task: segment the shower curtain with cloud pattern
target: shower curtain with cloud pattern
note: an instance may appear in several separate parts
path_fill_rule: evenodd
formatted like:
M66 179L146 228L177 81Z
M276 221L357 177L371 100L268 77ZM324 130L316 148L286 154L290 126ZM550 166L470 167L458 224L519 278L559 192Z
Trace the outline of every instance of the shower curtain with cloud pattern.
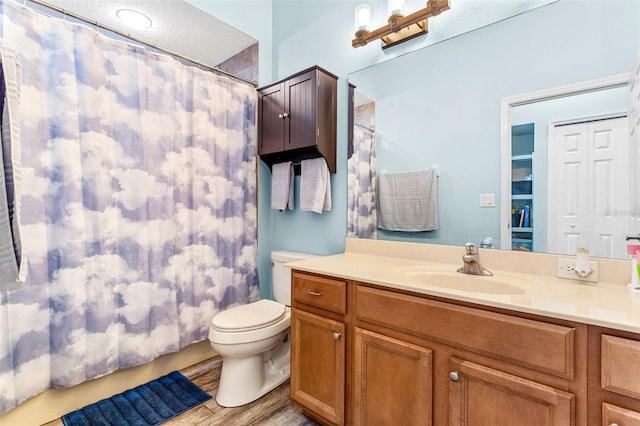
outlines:
M348 189L347 210L348 214L347 237L377 239L376 179L376 170L375 131L355 124L353 137L354 147L352 156L348 160Z
M21 55L22 75L20 119L22 132L22 209L23 247L29 261L28 278L21 288L0 293L0 414L48 388L67 387L126 367L138 365L206 338L212 315L226 307L256 300L259 294L256 267L256 184L255 127L256 93L252 87L179 63L175 59L102 36L94 29L37 14L10 0L2 0L2 39Z

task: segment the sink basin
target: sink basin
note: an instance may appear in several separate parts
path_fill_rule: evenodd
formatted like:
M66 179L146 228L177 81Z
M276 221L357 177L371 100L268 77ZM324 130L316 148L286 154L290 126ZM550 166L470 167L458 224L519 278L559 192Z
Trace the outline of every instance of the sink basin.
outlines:
M431 286L461 291L479 293L507 295L521 295L525 294L525 290L521 287L513 284L511 278L504 278L492 276L481 276L471 275L454 272L413 271L405 273L405 278L409 281L414 283L425 284Z

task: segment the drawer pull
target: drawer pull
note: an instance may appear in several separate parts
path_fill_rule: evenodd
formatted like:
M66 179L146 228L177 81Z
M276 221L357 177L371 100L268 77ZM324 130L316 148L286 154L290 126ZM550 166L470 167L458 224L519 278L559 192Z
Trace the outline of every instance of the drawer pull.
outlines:
M618 424L616 423L612 423L608 426L618 426Z
M325 293L321 292L315 292L311 290L307 290L306 292L308 295L315 296L321 296Z
M333 336L334 340L339 340L341 336L341 333L335 332L334 331Z
M450 380L454 382L457 382L459 380L459 376L457 371L453 371L449 373Z

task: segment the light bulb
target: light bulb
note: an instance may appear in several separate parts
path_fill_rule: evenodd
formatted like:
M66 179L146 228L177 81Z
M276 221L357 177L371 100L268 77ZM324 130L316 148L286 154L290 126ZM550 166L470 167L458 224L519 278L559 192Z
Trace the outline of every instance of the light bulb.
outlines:
M356 7L355 12L355 31L363 30L367 30L371 20L371 10L369 5L365 4L361 4Z
M404 0L388 0L388 16L397 15L402 15L403 13Z

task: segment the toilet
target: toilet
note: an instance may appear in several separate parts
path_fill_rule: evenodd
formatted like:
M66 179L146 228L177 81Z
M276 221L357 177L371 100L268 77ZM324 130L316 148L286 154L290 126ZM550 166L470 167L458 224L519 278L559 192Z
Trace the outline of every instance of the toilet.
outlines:
M285 381L290 377L290 340L289 336L291 317L291 273L289 268L284 267L285 263L315 257L309 254L286 251L275 251L271 253L272 267L272 284L275 301L265 299L228 309L215 315L211 322L208 338L212 347L222 358L222 367L218 390L216 396L216 402L222 407L234 407L244 405L261 397Z

